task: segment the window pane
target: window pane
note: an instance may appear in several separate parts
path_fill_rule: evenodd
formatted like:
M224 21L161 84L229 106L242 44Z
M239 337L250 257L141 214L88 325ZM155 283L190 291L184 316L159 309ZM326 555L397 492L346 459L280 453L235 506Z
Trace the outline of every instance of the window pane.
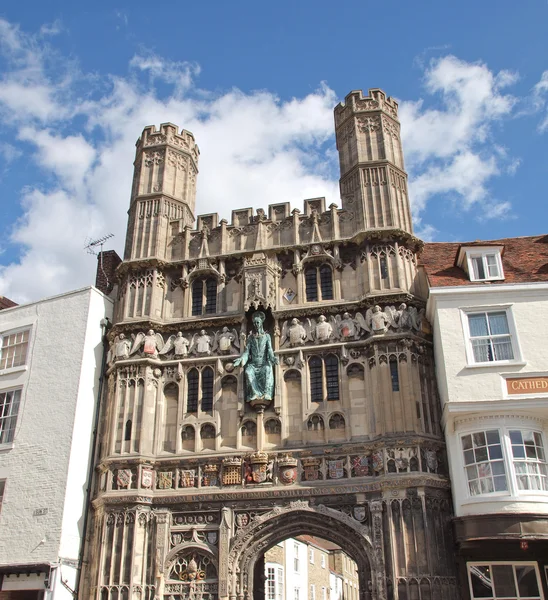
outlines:
M203 283L204 283L202 279L198 279L193 282L192 287L192 315L201 315L203 306Z
M506 337L497 338L493 339L493 344L494 360L513 360L514 357L511 342L511 337Z
M462 445L464 450L471 449L472 447L472 440L471 435L466 435L462 437Z
M305 275L306 297L307 301L318 301L317 276L317 269L314 265L314 267L308 267L305 271Z
M8 392L0 393L0 443L11 443L14 439L21 394L21 390L14 390Z
M485 432L478 432L473 434L473 442L475 447L481 446L485 446L486 442L486 439Z
M323 402L323 380L322 376L323 366L322 360L318 357L312 357L309 362L310 378L310 382L311 402Z
M392 391L399 391L399 382L398 363L394 358L389 361L391 379L392 385Z
M485 271L483 261L483 257L479 256L480 257L472 257L471 261L473 270L473 278L476 280L481 279L485 279Z
M338 360L335 356L328 356L325 360L326 373L327 385L327 400L339 400L339 383Z
M495 313L488 313L489 327L492 335L508 334L509 332L508 326L507 317L505 312L499 312Z
M489 335L489 331L488 331L486 315L482 313L483 314L472 314L468 315L470 331L471 336L475 337L478 336L485 336Z
M327 265L322 265L320 268L320 280L321 292L322 300L329 300L333 299L332 269Z
M187 381L188 385L187 390L187 412L192 413L197 412L198 405L199 385L199 375L197 369L192 369L187 376Z
M493 565L492 570L494 587L496 595L500 597L512 597L516 595L515 583L514 578L513 566L509 564L507 565Z
M489 277L498 277L500 276L498 264L496 257L496 255L486 255L487 268Z
M212 411L213 407L213 384L214 376L213 371L209 366L202 371L202 403L201 407L203 412L208 412Z
M206 286L206 303L205 310L206 314L211 314L216 313L217 309L217 282L211 278L206 280L205 284Z
M519 594L523 598L539 597L539 588L535 570L533 566L516 566L515 568Z
M495 444L491 446L489 446L489 456L490 460L502 459L502 449L500 444Z
M479 339L481 340L472 339L472 347L474 355L474 362L485 362L492 361L493 359L492 349L490 341L487 339Z
M472 588L473 599L482 598L493 598L493 592L491 582L491 576L489 566L469 566Z

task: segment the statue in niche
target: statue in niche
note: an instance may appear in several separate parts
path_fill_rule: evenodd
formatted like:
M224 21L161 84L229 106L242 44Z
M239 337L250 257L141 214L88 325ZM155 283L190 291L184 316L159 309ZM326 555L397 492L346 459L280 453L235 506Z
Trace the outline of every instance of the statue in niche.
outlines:
M187 338L183 336L182 332L178 332L176 336L174 335L170 336L167 341L163 348L159 352L160 355L165 355L173 349L174 351L174 356L178 358L186 358L188 355L190 342Z
M252 320L255 331L248 336L245 349L241 356L234 361L234 366L243 366L244 370L246 386L246 401L254 405L266 405L272 400L274 392L274 382L273 365L278 365L278 360L273 351L270 333L265 332L263 326L266 316L263 311L256 311L253 315Z
M195 334L193 335L190 347L190 353L193 354L206 355L210 355L212 351L212 340L210 336L202 329L199 334Z
M214 340L213 350L214 352L218 349L220 353L227 354L231 352L233 346L239 350L240 346L238 333L235 329L231 330L225 326L221 332L216 332Z
M113 360L120 360L129 358L131 346L131 339L126 338L125 334L121 333L115 337L113 344Z
M302 325L300 321L296 318L292 318L291 322L287 321L282 325L281 343L282 347L288 340L290 348L300 345L304 345L307 340L311 340L311 333L312 325L310 319L306 319L306 327Z
M333 335L333 327L331 323L329 323L324 315L319 315L317 323L314 330L316 341L320 343L324 343L329 342Z
M159 350L161 350L164 346L164 340L160 333L156 333L151 328L145 335L142 331L136 336L132 347L130 351L130 355L135 353L143 345L143 353L150 357L157 358Z

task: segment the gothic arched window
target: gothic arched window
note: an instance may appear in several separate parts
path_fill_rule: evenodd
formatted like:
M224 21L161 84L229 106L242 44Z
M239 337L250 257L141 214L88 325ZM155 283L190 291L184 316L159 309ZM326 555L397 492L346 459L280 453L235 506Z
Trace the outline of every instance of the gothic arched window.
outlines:
M339 400L339 362L337 357L333 355L329 355L323 359L317 356L311 357L309 361L311 402L322 402L324 399L329 400Z
M192 284L192 315L194 316L206 314L214 314L217 310L217 281L212 277L208 278L196 278Z
M267 420L264 427L265 427L265 433L268 435L280 435L281 433L281 424L279 420L277 419L270 419L268 420Z
M308 431L322 431L325 429L324 422L321 416L313 414L315 415L310 416L307 422L307 427Z
M189 371L187 375L187 413L197 413L199 404L202 412L211 412L213 408L213 395L214 373L212 367L205 367L201 372L194 368Z
M206 424L201 427L200 434L200 436L202 440L207 439L214 439L216 435L215 427L211 424Z
M333 273L331 267L327 264L312 264L304 269L305 284L306 290L306 298L308 302L323 300L331 300L334 298L333 293Z
M329 421L329 430L345 429L345 421L344 416L338 413L334 413L330 418Z

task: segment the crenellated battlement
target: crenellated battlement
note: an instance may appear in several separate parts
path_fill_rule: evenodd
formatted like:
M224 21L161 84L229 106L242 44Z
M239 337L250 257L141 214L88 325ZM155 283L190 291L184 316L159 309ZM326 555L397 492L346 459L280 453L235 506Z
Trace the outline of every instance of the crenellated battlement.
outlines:
M345 101L337 105L334 110L335 120L335 126L337 127L353 114L369 112L382 110L394 119L398 120L398 105L397 101L387 95L381 90L377 88L371 88L368 96L364 96L362 90L353 90L345 97Z
M145 127L141 135L136 142L137 154L142 148L163 145L170 145L181 149L191 153L196 163L200 153L199 148L192 133L184 129L179 134L179 127L171 123L162 123L158 131L155 125L150 125Z

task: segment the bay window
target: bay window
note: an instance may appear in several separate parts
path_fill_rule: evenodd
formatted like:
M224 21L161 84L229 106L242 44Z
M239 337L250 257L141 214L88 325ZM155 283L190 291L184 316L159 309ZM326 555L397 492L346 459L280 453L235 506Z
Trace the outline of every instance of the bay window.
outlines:
M541 600L539 574L535 563L526 563L522 562L510 563L497 562L493 563L467 563L471 600L483 599L488 600Z
M511 428L507 429L492 429L467 433L461 436L461 444L464 469L470 496L474 496L497 493L504 493L517 496L526 493L541 493L548 492L548 469L542 436L540 432L526 429Z

